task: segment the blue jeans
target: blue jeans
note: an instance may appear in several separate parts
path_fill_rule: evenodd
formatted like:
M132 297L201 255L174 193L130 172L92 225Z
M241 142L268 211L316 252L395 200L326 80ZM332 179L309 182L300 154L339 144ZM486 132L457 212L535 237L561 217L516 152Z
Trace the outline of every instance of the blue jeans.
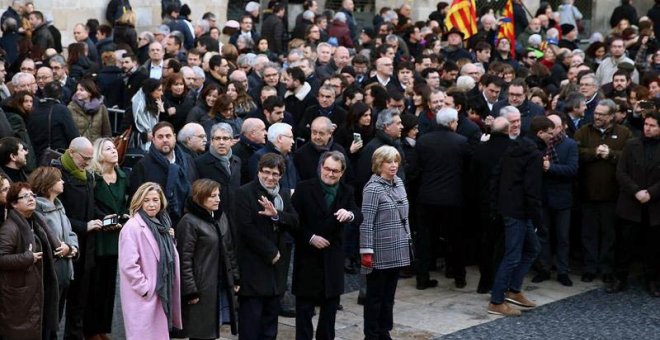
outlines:
M491 298L491 302L495 304L500 304L504 302L506 291L511 290L518 292L521 291L522 283L525 276L528 272L534 260L540 252L540 244L536 234L534 226L530 220L524 220L507 217L504 217L505 229L505 248L503 257L494 279Z

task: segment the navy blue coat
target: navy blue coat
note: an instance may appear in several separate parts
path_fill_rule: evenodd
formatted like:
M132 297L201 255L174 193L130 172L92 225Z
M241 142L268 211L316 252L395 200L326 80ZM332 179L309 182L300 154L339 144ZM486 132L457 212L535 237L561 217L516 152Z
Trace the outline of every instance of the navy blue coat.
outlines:
M578 149L577 142L570 138L566 137L555 147L559 162L555 163L551 163L550 168L544 173L543 180L543 200L544 206L553 209L569 209L572 205L572 192L573 180L578 172Z

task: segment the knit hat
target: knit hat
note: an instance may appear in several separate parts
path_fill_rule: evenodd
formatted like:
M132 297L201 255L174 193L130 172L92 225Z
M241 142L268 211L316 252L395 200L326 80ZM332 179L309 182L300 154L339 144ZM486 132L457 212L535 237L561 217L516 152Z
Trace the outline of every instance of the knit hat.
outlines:
M566 35L573 31L576 27L574 25L570 24L563 24L560 26L561 30L562 36Z

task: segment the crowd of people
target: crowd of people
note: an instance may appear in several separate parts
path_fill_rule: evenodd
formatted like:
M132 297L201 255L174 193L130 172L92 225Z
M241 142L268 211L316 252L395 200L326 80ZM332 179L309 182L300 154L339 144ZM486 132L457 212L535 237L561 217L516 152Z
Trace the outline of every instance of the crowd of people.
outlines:
M631 263L639 258L643 265L642 281L652 298L660 296L660 51L660 0L643 16L626 0L612 13L612 32L594 32L586 45L578 39L583 14L568 0L556 8L544 1L531 19L518 0L513 2L516 41L497 36L499 22L492 8L478 8L479 32L472 36L443 26L450 6L442 1L430 16L414 22L410 5L380 9L371 24L356 24L353 0L343 0L338 10L321 10L314 0L304 1L304 10L289 28L286 4L271 1L263 10L258 2L247 2L244 15L221 24L214 13L194 14L178 0L161 1L163 24L154 31L136 31L137 17L128 0L110 0L103 25L94 18L74 26L74 42L63 49L60 32L31 1L13 0L0 19L0 207L0 339L109 339L116 296L120 298L127 339L216 339L223 324L242 339L276 339L278 316L296 317L296 339L334 339L335 319L344 291L344 275L363 275L358 303L364 305L364 339L391 339L394 299L399 278L415 277L418 290L434 289L442 273L459 289L467 288L466 265L479 265L478 294L491 294L485 313L514 316L537 305L523 291L523 280L534 267L533 281L543 287L554 271L560 284L571 287L576 271L584 283L601 277L609 294L628 289ZM311 321L320 306L317 330Z

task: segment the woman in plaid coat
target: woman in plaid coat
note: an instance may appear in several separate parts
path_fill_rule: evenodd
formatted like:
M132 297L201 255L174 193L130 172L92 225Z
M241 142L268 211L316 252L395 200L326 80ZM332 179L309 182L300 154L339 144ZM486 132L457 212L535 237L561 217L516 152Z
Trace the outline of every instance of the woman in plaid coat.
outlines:
M395 148L390 146L382 146L375 151L372 157L372 170L373 174L363 189L362 211L364 219L360 227L360 251L362 259L362 272L367 274L367 293L364 308L364 329L365 339L390 339L389 332L393 326L393 305L400 268L410 265L411 259L411 238L408 217L409 206L403 182L396 174L402 157Z

